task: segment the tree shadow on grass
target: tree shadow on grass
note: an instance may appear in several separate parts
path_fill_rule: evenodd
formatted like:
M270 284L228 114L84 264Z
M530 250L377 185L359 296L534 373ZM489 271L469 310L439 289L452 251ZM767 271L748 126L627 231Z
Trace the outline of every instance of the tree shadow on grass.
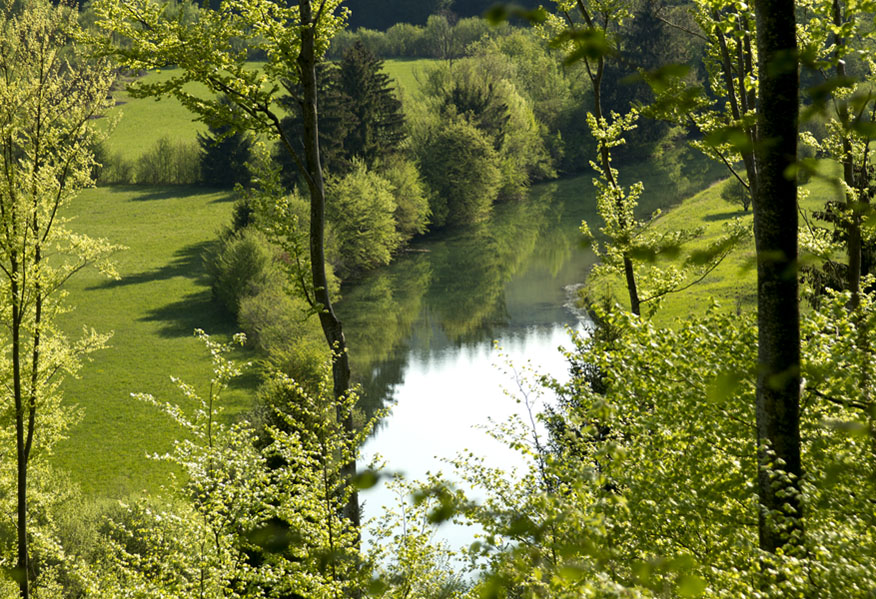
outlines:
M751 214L751 211L736 210L722 213L710 214L703 216L703 220L709 222L724 221L732 219L738 217L743 217Z
M169 338L191 336L194 330L200 328L210 334L217 334L230 336L237 332L238 327L233 316L212 299L210 289L204 289L185 296L181 299L150 310L138 320L146 322L156 322L161 323L158 332L160 336Z
M124 276L117 280L106 280L88 288L89 290L114 288L123 286L140 284L170 279L177 276L189 278L199 283L208 284L208 279L203 262L204 253L218 242L214 240L209 240L186 246L175 252L173 259L168 263L154 269Z
M226 192L226 196L213 202L230 202L235 199L233 191L219 188L190 185L159 185L157 186L145 186L142 188L143 192L131 198L131 201L137 202L169 200L185 198L193 196Z

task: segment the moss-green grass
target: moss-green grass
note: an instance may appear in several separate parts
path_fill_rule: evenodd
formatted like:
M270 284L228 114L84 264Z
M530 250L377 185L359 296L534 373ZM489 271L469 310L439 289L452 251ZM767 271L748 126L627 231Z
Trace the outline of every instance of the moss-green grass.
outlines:
M154 146L160 138L167 137L175 142L195 142L198 133L206 131L206 125L195 120L194 115L190 112L175 98L171 97L158 100L150 98L133 98L124 90L113 92L113 98L117 105L107 113L107 122L116 122L115 126L106 143L106 147L110 154L120 154L124 159L135 160ZM144 81L157 82L166 80L175 73L175 68L145 74ZM191 84L188 88L192 93L207 94L206 88L197 84Z
M419 83L417 79L426 69L438 62L436 59L394 59L384 61L384 70L391 78L395 80L399 88L405 96L415 93L419 88Z
M155 408L130 397L131 392L145 392L175 403L181 398L169 376L177 376L206 393L211 372L210 361L202 343L192 336L197 326L226 340L235 330L234 319L212 302L200 255L216 238L216 232L231 219L230 193L186 187L116 187L87 190L71 207L73 229L128 246L114 257L122 280L110 282L95 271L84 271L68 282L69 302L76 309L63 317L62 328L73 333L86 324L102 332L114 331L110 349L98 352L82 370L78 380L68 380L64 386L65 401L79 405L84 417L57 450L56 465L70 473L89 495L119 496L143 490L157 490L170 472L166 466L146 458L146 453L165 452L182 431ZM255 382L251 376L238 381L226 396L229 416L250 406ZM237 356L249 360L249 352L239 351Z
M714 299L726 310L750 310L756 307L756 276L753 235L740 243L715 270L702 281L687 290L666 296L653 319L656 324L669 325L678 320L702 313ZM752 212L744 213L739 206L728 203L719 197L723 181L703 190L662 214L654 225L657 230L687 230L703 227L703 236L686 246L680 254L671 260L681 263L693 250L704 248L722 236L724 223L739 216L751 228L753 224ZM592 298L608 295L612 299L628 309L629 301L624 281L618 277L604 280L589 279L582 293ZM836 190L825 178L815 178L803 188L807 191L801 197L801 207L805 212L822 208L825 200L836 197ZM825 174L829 174L830 168L825 165ZM643 313L648 310L647 303L643 308Z

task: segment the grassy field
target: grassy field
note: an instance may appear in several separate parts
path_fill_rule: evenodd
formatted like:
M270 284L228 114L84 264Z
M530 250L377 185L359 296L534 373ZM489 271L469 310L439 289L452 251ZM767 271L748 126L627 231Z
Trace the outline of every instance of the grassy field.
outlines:
M60 324L73 334L86 325L114 333L110 349L94 355L94 361L85 365L77 380L68 380L64 387L65 398L82 409L83 418L57 450L55 463L74 478L89 495L121 496L134 492L157 489L168 479L168 466L145 458L148 453L163 453L182 432L155 408L130 398L131 392L146 392L173 402L181 399L169 377L175 375L207 392L211 365L201 343L192 336L196 326L226 339L236 331L234 319L213 304L201 260L202 253L216 238L217 231L231 220L231 193L195 187L131 187L104 187L87 191L71 206L72 228L128 247L116 256L121 281L106 281L96 272L83 272L68 283L69 303L77 308ZM118 104L108 117L120 119L107 142L109 150L134 161L165 135L175 141L194 141L198 132L206 130L176 99L134 99L122 91L113 93ZM227 395L228 417L251 407L257 379L252 375L237 382ZM411 91L416 84L413 73L429 61L386 61L386 69L404 90ZM172 76L173 69L145 76L153 82ZM240 359L252 359L248 352L239 351ZM204 88L192 87L196 93L207 93Z
M194 120L194 116L176 98L165 98L160 100L131 98L127 91L114 91L113 95L116 105L107 116L108 121L117 123L106 143L108 151L112 154L119 153L124 159L135 160L155 145L160 138L167 137L174 141L195 142L198 133L205 132L207 128L204 124ZM156 82L166 80L174 74L175 68L151 73L145 76L145 81ZM194 93L205 94L209 93L203 86L192 84L189 89Z
M407 95L415 93L419 86L417 79L428 67L439 62L434 59L395 59L384 61L384 70L390 77L396 81L403 94Z
M197 138L197 134L205 132L207 128L204 124L195 120L193 115L175 98L165 98L160 100L131 98L127 91L117 91L112 94L117 104L107 116L109 122L119 119L107 143L107 148L111 154L118 153L125 159L135 160L155 145L160 138L167 137L173 141L194 142ZM396 81L403 94L413 94L418 86L416 75L435 61L431 59L409 59L405 60L386 60L384 64L386 73ZM169 79L177 69L168 69L146 75L144 81L157 82ZM198 95L207 95L206 88L198 84L191 84L187 89Z
M122 280L110 281L93 271L82 272L68 283L69 303L76 307L61 323L71 334L87 324L102 332L114 331L110 349L94 354L94 361L85 365L78 380L68 380L64 387L65 399L83 409L84 417L58 449L55 462L83 486L85 493L117 496L140 490L158 488L168 475L166 466L146 459L145 454L169 450L172 440L181 436L181 430L155 408L130 397L131 392L145 392L175 402L181 399L169 377L175 375L205 391L209 388L210 362L202 343L192 336L196 326L225 338L235 332L234 319L212 302L209 284L203 274L201 254L215 240L217 230L230 221L230 193L183 187L153 188L97 188L84 193L72 207L73 229L128 246L115 257ZM239 381L226 397L229 416L252 405L253 377ZM239 356L250 359L243 350Z
M754 240L752 236L739 245L714 271L701 282L683 292L667 296L654 318L655 323L667 325L679 319L703 312L713 299L727 310L743 310L754 309L756 305L756 274L754 258ZM720 199L721 182L702 191L663 214L655 224L656 230L674 230L704 227L703 236L683 250L677 260L684 260L691 251L704 248L721 236L724 224L739 216L751 228L753 221L752 212L745 213L737 206ZM583 291L592 295L608 294L620 304L629 307L629 302L624 281L619 277L611 280L590 280ZM824 179L815 178L804 187L806 193L801 202L801 207L805 210L819 209L827 198L835 196L834 188Z

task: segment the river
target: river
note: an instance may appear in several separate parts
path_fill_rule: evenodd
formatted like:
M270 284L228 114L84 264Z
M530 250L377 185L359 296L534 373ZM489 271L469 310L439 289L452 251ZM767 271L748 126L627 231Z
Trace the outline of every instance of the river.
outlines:
M590 175L533 186L526 199L497 205L488 222L434 236L417 243L392 264L343 289L339 312L347 330L353 370L363 390L363 404L367 412L386 406L391 409L364 448L365 459L380 453L389 471L404 473L408 479L423 479L427 472L451 471L445 460L466 449L505 469L520 465L520 458L485 433L483 426L518 413L529 422L527 406L514 400L516 384L508 366L564 377L565 362L558 347L571 345L569 330L586 328L586 317L575 305L578 289L595 259L594 253L582 245L579 227L583 218L599 229ZM674 202L678 193L672 186L652 184L643 213ZM381 486L361 494L366 516L378 514L380 505L394 503L393 495ZM457 546L471 533L449 532L445 536Z

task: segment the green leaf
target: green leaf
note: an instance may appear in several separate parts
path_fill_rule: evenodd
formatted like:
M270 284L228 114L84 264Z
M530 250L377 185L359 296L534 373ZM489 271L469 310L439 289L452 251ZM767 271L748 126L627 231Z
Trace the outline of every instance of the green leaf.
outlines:
M704 143L709 146L716 147L727 144L740 153L749 153L753 151L753 145L749 136L739 127L730 126L721 128L706 135L704 139Z
M390 587L390 585L381 578L377 578L370 580L367 586L367 592L370 596L374 597L378 597L383 596Z
M707 389L707 397L711 402L720 403L733 395L739 387L743 379L742 373L737 372L727 372L717 375Z
M571 581L577 581L584 577L586 571L581 566L573 565L565 565L558 568L558 575L564 579Z
M705 580L697 576L691 575L681 575L678 580L678 587L677 591L680 597L700 597L705 590L707 585Z
M674 63L670 63L649 71L645 71L636 76L632 76L633 79L646 82L657 95L668 90L676 80L680 79L688 75L691 69L690 65Z
M543 23L547 18L547 11L541 7L533 10L529 10L517 4L496 3L485 11L484 17L492 26L497 26L512 18L518 18L533 23Z
M372 488L378 483L381 476L379 472L369 469L367 469L357 474L352 480L352 484L359 490L364 490Z
M603 30L596 28L584 28L563 32L551 43L556 47L561 47L567 42L571 42L574 48L570 54L565 58L564 63L568 66L585 59L594 60L604 57L612 53L612 49Z

